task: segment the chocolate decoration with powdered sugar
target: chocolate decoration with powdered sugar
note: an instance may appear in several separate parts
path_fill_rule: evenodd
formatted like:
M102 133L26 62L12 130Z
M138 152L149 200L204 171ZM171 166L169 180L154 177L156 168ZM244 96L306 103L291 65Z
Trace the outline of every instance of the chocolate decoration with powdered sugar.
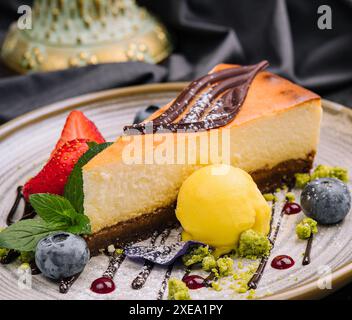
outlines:
M251 84L257 73L268 66L268 61L263 61L255 65L229 68L203 76L203 77L194 81L183 90L179 96L175 99L167 110L151 121L123 127L125 134L129 135L161 132L166 130L174 132L181 131L202 131L222 127L231 122L235 118L244 102ZM195 100L187 113L182 118L178 120L193 101Z

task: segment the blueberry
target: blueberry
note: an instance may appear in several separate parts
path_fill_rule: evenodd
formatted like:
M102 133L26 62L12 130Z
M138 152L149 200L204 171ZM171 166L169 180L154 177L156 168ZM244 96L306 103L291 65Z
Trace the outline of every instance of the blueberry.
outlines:
M151 105L146 108L142 110L138 111L134 119L133 123L136 124L137 124L143 121L158 110L160 109L159 107L154 105Z
M323 178L314 180L306 185L301 194L301 205L305 214L309 217L312 218L321 224L334 224L343 220L350 210L351 206L351 196L346 184L339 180L334 178Z
M90 254L86 243L84 239L78 236L64 232L58 232L41 239L38 243L36 248L35 259L36 264L44 276L57 280L72 276L82 271L89 260Z

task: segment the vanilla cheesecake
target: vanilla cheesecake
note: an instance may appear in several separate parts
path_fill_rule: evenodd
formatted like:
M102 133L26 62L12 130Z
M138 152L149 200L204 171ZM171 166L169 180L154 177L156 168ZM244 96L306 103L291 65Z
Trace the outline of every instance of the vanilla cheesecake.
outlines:
M318 144L322 112L320 96L270 72L262 71L267 64L263 63L254 66L240 67L222 64L213 69L208 75L191 83L178 97L153 115L144 123L127 127L125 136L119 137L115 143L92 159L83 169L85 214L90 218L93 233L88 239L89 246L94 253L112 243L122 244L149 236L153 231L162 229L176 222L174 210L178 192L184 180L198 168L208 164L227 162L248 172L252 177L262 192L270 192L284 184L291 185L294 181L294 173L310 171Z

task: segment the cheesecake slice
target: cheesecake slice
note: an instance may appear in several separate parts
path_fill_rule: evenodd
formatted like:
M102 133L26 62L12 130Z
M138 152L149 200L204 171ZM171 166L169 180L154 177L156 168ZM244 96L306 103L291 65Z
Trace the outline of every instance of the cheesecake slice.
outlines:
M185 179L198 168L205 165L220 162L227 162L248 172L263 193L272 191L284 184L293 185L295 172L309 172L317 149L322 112L321 101L319 96L289 81L267 71L262 71L262 67L255 69L239 69L235 66L222 64L213 69L210 74L215 77L204 77L194 82L180 94L178 98L158 111L143 124L130 128L143 131L119 137L114 144L92 159L83 169L85 214L90 218L93 233L87 240L93 254L110 244L122 244L147 237L156 230L160 230L176 222L174 209L179 188ZM152 120L158 125L151 125L151 134L145 129ZM192 92L192 100L186 95Z

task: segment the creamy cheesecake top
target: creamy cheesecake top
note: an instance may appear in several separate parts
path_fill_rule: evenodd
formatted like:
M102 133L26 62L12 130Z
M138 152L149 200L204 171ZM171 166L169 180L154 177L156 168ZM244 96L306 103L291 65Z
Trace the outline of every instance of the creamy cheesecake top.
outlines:
M318 102L321 98L316 94L279 76L269 72L257 70L254 77L251 81L239 111L233 119L233 120L221 127L212 130L219 130L226 128L238 127L252 121L268 116L277 115L290 109L300 106L305 103L310 102ZM121 154L123 149L128 143L119 137L113 145L90 161L84 168L84 170L89 170L106 163L115 162L121 159ZM182 118L207 89L205 88L195 98L190 100L188 106L175 122ZM172 105L173 101L166 105L152 115L146 122L153 120L163 114ZM233 69L239 66L228 64L219 64L209 74L232 68ZM135 139L141 139L141 145L144 149L144 139L142 134ZM320 103L316 103L317 107L320 107ZM176 133L172 133L176 140ZM215 104L211 107L215 108Z

